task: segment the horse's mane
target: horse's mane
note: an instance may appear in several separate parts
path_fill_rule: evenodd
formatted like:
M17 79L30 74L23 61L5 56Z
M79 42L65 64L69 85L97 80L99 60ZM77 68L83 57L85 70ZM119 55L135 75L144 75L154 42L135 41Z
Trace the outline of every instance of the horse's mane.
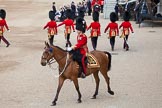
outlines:
M58 46L53 46L51 47L55 47L65 52L67 51L63 49Z

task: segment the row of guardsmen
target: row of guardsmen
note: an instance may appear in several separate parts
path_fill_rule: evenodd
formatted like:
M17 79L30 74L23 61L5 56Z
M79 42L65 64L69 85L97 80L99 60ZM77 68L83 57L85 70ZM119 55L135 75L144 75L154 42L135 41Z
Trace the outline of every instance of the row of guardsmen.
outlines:
M122 37L124 41L123 46L123 47L127 52L129 49L128 43L127 43L130 32L134 33L131 23L129 22L130 16L129 12L126 11L124 14L123 18L124 20L120 26L118 28L118 24L116 23L117 19L117 16L115 12L110 13L110 21L112 22L108 23L104 31L105 34L109 29L108 38L109 40L110 38L110 43L112 51L114 51L115 41L115 37L118 36L119 36L119 29L123 27L122 32L120 36L121 39ZM76 25L72 19L71 20L70 12L71 10L69 9L66 14L67 14L67 18L64 21L57 25L57 23L55 21L54 16L52 11L49 11L49 17L51 21L48 22L44 27L45 30L47 27L48 31L49 42L52 46L53 45L54 35L57 35L58 33L58 32L57 28L63 25L65 25L65 29L64 31L66 42L66 47L71 47L72 45L70 41L70 34L73 32L71 31L75 32L75 30L74 26L79 26L81 25ZM86 27L87 32L90 28L91 30L90 36L92 44L94 50L96 50L97 46L98 37L101 36L101 29L100 31L101 26L99 21L99 17L98 13L94 14L93 15L93 22L91 22L89 26L87 25L85 20Z

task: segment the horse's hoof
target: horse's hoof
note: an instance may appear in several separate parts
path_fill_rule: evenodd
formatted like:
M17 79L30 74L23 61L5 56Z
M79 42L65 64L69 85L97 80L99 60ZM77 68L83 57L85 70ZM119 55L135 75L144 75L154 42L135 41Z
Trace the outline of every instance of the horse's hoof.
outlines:
M94 96L90 99L96 99L96 96Z
M114 95L114 92L110 90L111 91L108 91L109 94Z
M52 102L52 105L50 106L56 106L56 102Z
M82 102L79 98L78 101L78 103L81 103Z

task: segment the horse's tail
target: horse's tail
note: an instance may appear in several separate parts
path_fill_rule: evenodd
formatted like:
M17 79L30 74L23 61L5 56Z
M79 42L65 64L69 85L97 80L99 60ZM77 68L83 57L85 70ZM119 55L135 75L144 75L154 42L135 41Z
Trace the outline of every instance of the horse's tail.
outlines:
M110 53L105 51L104 53L108 55L108 60L109 58L108 65L108 72L111 68L111 60L112 58Z

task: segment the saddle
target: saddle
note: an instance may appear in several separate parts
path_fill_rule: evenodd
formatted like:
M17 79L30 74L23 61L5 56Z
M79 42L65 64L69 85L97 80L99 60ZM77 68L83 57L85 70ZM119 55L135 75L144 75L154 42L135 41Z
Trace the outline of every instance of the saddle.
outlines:
M87 67L90 68L99 68L100 67L100 63L99 65L98 61L94 55L90 53L88 53L87 56L87 62L88 60Z
M89 52L85 58L84 62L87 68L99 68L100 66L100 65L98 61L94 55L90 53ZM81 60L80 62L81 59L78 54L76 59L76 56L75 58L76 55L72 55L73 61L76 61L77 63L77 68L82 67L80 66Z
M79 51L80 50L73 51L73 49L70 53L71 57L73 61L76 61L77 65L76 67L78 70L79 71L78 76L79 77L85 78L86 77L81 75L83 75L82 72L83 72L83 68L81 62L82 56ZM94 55L90 53L88 53L84 60L85 66L86 64L87 69L98 68L100 67L100 65L98 61Z

